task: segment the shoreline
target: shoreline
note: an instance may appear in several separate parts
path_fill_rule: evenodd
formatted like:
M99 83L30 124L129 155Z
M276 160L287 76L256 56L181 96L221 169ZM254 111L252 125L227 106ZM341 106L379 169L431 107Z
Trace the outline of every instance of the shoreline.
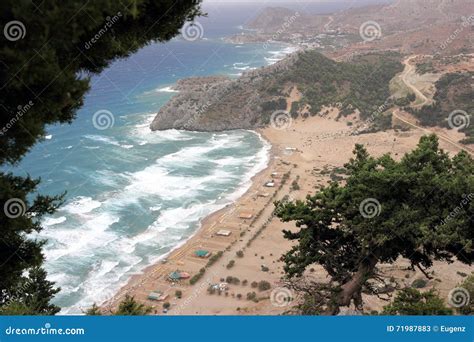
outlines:
M245 130L257 135L263 144L261 152L265 152L266 156L265 166L252 176L229 195L229 199L230 203L226 204L221 208L208 214L200 220L198 228L188 237L179 243L169 251L156 259L139 273L131 275L125 285L121 286L114 296L102 302L99 306L104 310L109 311L116 308L125 295L137 290L143 286L145 282L155 277L158 272L160 272L163 266L170 265L169 261L172 261L180 256L183 252L191 247L206 228L214 228L217 223L212 223L218 218L220 218L219 223L227 215L234 212L240 200L256 191L256 181L270 176L271 172L268 174L274 160L275 154L275 147L264 135L259 128L254 130ZM181 266L179 260L176 266ZM163 260L168 261L163 264ZM231 198L235 195L235 199Z
M390 151L396 160L415 148L421 136L426 134L425 130L415 129L403 132L394 130L360 135L352 135L353 126L346 123L357 118L349 117L336 121L337 110L333 109L327 116L317 116L293 121L289 128L282 130L269 127L254 130L272 145L267 166L251 178L251 184L247 191L232 203L202 219L200 228L196 230L195 234L165 257L166 262L158 261L132 277L113 297L101 305L104 315L114 311L127 293L139 302L153 308L151 314L186 315L279 315L291 308L290 303L276 304L272 301L281 292L287 294L281 279L284 272L281 256L292 248L295 242L284 239L282 230L296 231L295 222L282 222L273 215L274 201L287 199L294 200L304 200L307 195L313 195L335 177L344 177L337 172L352 156L352 151L356 143L364 144L371 155L380 156ZM458 272L469 272L469 267L457 262L451 265L436 261L432 269L442 278L442 282L430 282L427 288L435 288L444 296L463 279ZM380 272L388 279L392 279L402 287L410 286L412 282L423 275L418 271L409 270L409 262L401 258L395 264L380 265ZM190 277L201 274L192 285L189 280L169 281L168 275L177 270L188 273ZM365 295L366 310L379 310L387 303L379 298ZM323 282L327 280L325 271L317 264L305 275L315 280ZM206 250L215 255L222 251L222 255L209 265L209 258L199 258L193 254L198 250ZM441 139L440 146L451 154L459 150ZM219 294L209 291L210 286L222 285L227 289ZM147 299L151 292L158 292L164 296L158 300ZM216 232L222 229L229 230L230 236L217 236ZM272 178L276 185L270 189L263 185ZM257 284L266 281L270 288L260 289ZM251 213L251 218L239 218L241 213ZM170 309L163 310L164 303L169 303Z

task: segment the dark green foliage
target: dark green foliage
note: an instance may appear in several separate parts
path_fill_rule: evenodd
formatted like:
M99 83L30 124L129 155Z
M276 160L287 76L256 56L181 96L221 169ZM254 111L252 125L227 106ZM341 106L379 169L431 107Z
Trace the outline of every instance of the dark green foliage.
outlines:
M14 20L21 22L25 28L24 38L13 41L8 40L6 33L0 36L0 79L2 86L0 90L0 165L16 164L33 145L45 135L45 125L71 122L82 105L84 96L89 88L90 75L101 71L115 59L125 57L152 41L166 41L177 35L184 22L200 14L200 0L125 0L121 1L103 0L81 2L70 0L24 1L4 0L0 5L3 25ZM0 220L1 233L0 244L0 311L4 313L53 314L59 310L48 303L57 291L45 278L45 274L39 268L44 260L41 251L44 242L25 238L27 234L40 232L41 228L40 221L45 214L52 214L62 202L62 196L49 197L36 194L36 188L39 181L24 177L17 177L1 172L0 177L0 204L3 209L8 200L17 199L22 203L24 214L15 218L7 217L1 209Z
M94 303L90 309L86 310L85 314L89 316L101 316L102 314L102 313L96 303Z
M125 0L121 1L103 0L82 3L72 0L52 0L39 2L7 0L1 2L2 24L14 20L19 20L25 25L26 33L25 38L12 42L1 36L0 59L0 78L3 86L0 90L0 127L4 127L15 116L19 106L24 106L32 101L33 105L20 119L18 124L14 125L0 136L0 163L18 161L38 139L44 135L44 128L46 124L71 122L76 112L82 105L84 95L89 88L89 73L97 73L104 69L114 59L128 56L151 41L166 41L177 35L184 22L193 18L199 13L199 0ZM101 35L94 44L89 42L97 35Z
M275 111L280 110L285 110L287 107L287 103L285 98L281 97L278 98L278 99L265 102L261 105L263 111L271 114Z
M298 107L308 104L311 106L311 114L316 115L323 106L340 104L341 114L346 115L353 113L357 108L360 112L363 119L367 118L390 97L389 82L395 75L403 70L399 55L389 53L383 54L372 54L356 57L352 63L338 63L315 51L306 51L301 53L297 62L273 81L274 83L283 84L289 83L298 85L298 90L303 94L303 98L298 102ZM297 108L292 108L292 115Z
M263 291L268 290L271 288L271 284L267 281L266 281L263 280L258 283L258 287L259 291Z
M115 313L115 315L124 316L141 316L149 314L152 310L152 308L143 304L139 303L132 297L128 295L124 298L124 299L120 304L118 309Z
M410 110L420 121L422 125L431 126L437 125L443 127L449 127L448 120L450 113L456 110L461 110L467 113L470 117L471 124L465 128L460 130L468 136L463 143L474 143L474 128L472 114L474 111L474 102L472 98L472 79L474 76L474 72L467 72L463 73L454 73L446 74L436 82L436 92L433 99L434 104L424 106L419 110Z
M473 241L474 237L474 201L468 199L466 194L474 194L474 164L472 158L464 151L452 158L438 148L438 139L433 135L422 137L417 148L404 156L399 163L387 155L377 158L372 158L362 146L357 145L354 152L355 156L346 166L349 175L344 186L334 182L313 196L309 196L305 202L277 203L276 214L283 222L294 221L300 229L296 232L284 231L285 238L299 241L283 258L287 275L291 277L302 275L307 266L317 263L324 267L332 279L329 283L321 284L321 304L328 313L337 314L340 306L348 306L353 300L357 307L362 308L362 291L365 285L368 291L367 280L373 277L377 263L392 263L399 257L407 258L414 265L427 268L431 267L434 260L450 261L456 258L470 265L474 259ZM367 199L376 199L381 205L374 208L375 215L371 217L363 216L359 206Z
M405 288L398 293L393 302L389 305L384 307L382 314L387 315L452 315L452 310L445 306L442 299L438 295L437 293L432 290L422 293L415 289L409 288Z
M0 308L0 315L54 315L60 311L60 308L50 303L50 301L59 290L58 288L54 288L54 284L46 279L46 273L42 268L34 267L29 272L28 277L22 277L13 292L9 294L7 301Z
M425 288L427 284L428 283L426 279L419 278L413 281L411 286L414 288L419 289Z
M474 273L473 273L465 279L458 287L459 287L466 290L469 294L469 302L458 309L459 313L463 315L473 315L474 313Z
M412 102L416 100L416 96L414 93L410 93L406 96L401 98L396 99L394 102L396 105L401 107L409 105Z
M182 299L182 291L180 290L176 290L175 293L176 298L180 299L181 297Z
M214 255L211 256L208 261L206 265L206 267L210 267L211 266L221 258L223 254L223 251L219 251Z
M258 300L256 292L250 292L248 293L247 294L247 300L251 301L258 302Z

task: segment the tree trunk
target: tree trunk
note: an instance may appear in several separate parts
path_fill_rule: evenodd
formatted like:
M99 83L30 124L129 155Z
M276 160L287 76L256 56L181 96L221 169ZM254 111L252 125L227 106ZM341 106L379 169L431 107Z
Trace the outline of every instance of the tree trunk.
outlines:
M362 309L362 299L361 294L362 288L367 279L372 275L378 260L375 256L371 255L363 260L359 265L357 270L348 281L341 285L341 290L330 304L327 311L328 315L338 315L340 306L349 306L353 299L357 309Z

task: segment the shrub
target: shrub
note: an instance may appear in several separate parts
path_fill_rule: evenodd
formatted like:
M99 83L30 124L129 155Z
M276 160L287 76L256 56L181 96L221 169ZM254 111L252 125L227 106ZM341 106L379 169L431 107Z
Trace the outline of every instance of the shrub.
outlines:
M237 257L241 258L244 257L244 254L242 250L240 250L236 252Z
M411 286L414 288L419 289L426 287L427 283L428 283L427 280L420 278L417 279L413 281Z
M464 305L457 310L463 315L470 315L474 314L474 273L473 273L465 279L464 280L458 287L465 289L469 294L466 301L465 305ZM462 297L463 299L466 297ZM455 299L454 297L453 300Z
M432 290L424 293L412 288L405 288L398 293L392 303L384 307L382 314L385 315L452 315L452 310L446 307L443 301L436 292Z
M234 260L230 260L226 267L228 269L232 268L235 264L235 261Z
M182 299L182 291L180 290L176 290L175 293L176 298L180 299L181 297Z
M255 281L254 280L251 284L252 289L253 288L257 288L258 287L258 283Z
M247 293L247 300L252 300L250 301L258 302L257 296L256 292L251 292Z
M191 278L189 281L191 285L193 285L199 281L203 275L205 273L198 273L196 274L192 277Z
M165 302L164 304L163 302L163 308L165 309L169 309L171 305L169 302Z
M263 291L268 290L271 288L271 284L267 281L266 281L263 280L258 283L258 287L259 291Z

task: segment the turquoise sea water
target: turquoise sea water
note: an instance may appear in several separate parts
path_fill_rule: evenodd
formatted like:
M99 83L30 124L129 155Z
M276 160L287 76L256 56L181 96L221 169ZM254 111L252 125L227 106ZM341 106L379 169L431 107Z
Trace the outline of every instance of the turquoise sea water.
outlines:
M240 6L238 11L230 5L209 8L209 17L199 20L204 28L203 39L191 43L179 38L165 44L152 44L126 59L117 61L101 74L92 77L92 87L73 124L49 127L47 137L27 155L15 172L43 178L39 191L46 194L58 194L67 189L66 202L54 216L45 219L43 232L33 238L48 239L45 247L46 267L50 277L62 290L55 299L55 303L63 308L62 313L80 313L94 302L99 303L111 297L128 279L189 238L197 229L201 218L231 202L248 188L252 176L266 166L269 146L253 132L239 131L216 133L202 133L177 131L151 132L148 127L156 112L173 94L169 89L179 78L216 74L223 74L237 77L243 71L273 63L292 50L284 46L274 44L265 49L262 44L236 45L225 43L221 37L240 32L240 28L261 6ZM98 111L106 111L111 114L105 130L97 129L92 116Z

